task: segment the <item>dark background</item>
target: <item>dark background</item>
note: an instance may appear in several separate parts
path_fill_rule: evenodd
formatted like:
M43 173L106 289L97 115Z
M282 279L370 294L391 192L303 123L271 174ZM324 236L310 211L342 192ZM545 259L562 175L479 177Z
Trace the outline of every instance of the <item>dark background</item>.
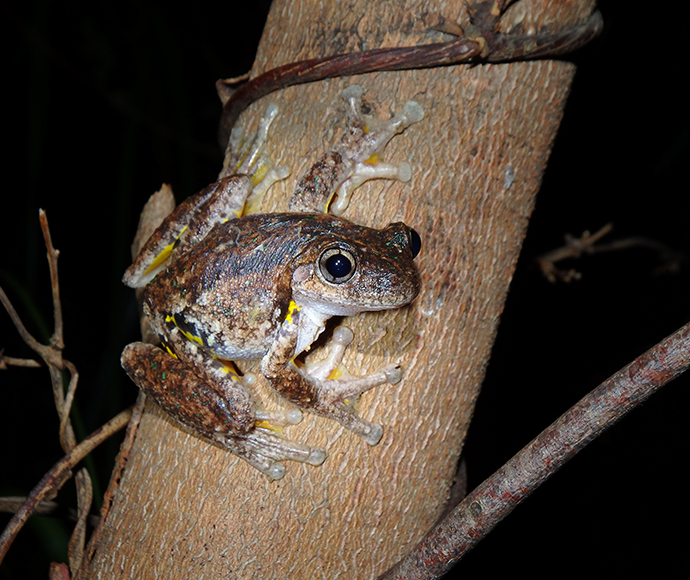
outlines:
M178 10L163 2L32 2L22 6L0 3L4 62L2 99L4 151L0 239L0 281L33 334L45 341L53 328L48 271L37 215L39 206L47 210L55 246L61 251L60 273L68 359L77 365L81 376L74 419L82 437L134 402L136 390L118 366L119 351L138 334L133 294L120 284L140 208L149 194L168 181L179 197L196 191L214 179L222 161L214 139L220 110L214 87L215 79L243 74L251 65L270 2L262 0L242 6L197 3ZM655 15L640 2L600 2L607 28L600 40L573 58L580 66L524 246L466 447L471 489L476 486L586 392L688 320L689 269L687 158L690 127L683 78L688 78L681 13ZM682 487L689 440L685 426L689 377L681 377L584 451L521 506L457 567L458 574L498 576L521 570L535 578L654 574L665 579L688 576L685 523L689 514ZM62 454L57 443L57 420L45 370L12 369L0 372L1 495L25 495ZM583 273L581 282L549 285L534 266L534 257L562 244L564 234L598 229L609 221L616 225L611 239L641 236L661 242L678 255L674 272L656 250L636 249L588 257L570 265ZM0 571L0 578L46 578L48 561L64 561L70 524L60 519L39 517L22 531ZM105 445L90 459L98 498L103 492L119 440ZM4 313L0 313L0 346L10 356L30 356ZM59 496L60 503L73 504L71 482Z

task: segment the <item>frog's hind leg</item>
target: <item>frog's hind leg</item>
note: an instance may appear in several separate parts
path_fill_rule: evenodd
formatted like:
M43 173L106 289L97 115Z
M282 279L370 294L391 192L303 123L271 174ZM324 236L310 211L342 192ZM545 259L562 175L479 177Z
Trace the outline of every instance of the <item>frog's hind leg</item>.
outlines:
M283 425L298 423L302 415L293 411L283 412L257 412L249 394L238 377L229 371L222 380L218 377L211 383L196 374L193 367L182 362L174 356L153 345L141 343L132 343L125 348L122 354L121 363L126 372L139 388L158 403L160 407L172 417L206 439L216 442L227 448L273 479L278 479L284 475L285 468L280 461L291 460L317 465L323 463L327 454L323 449L287 440L280 436Z
M361 112L362 104L362 89L357 85L352 85L343 90L342 96L345 101L346 121L347 125L339 142L315 163L310 168L298 182L290 200L290 211L322 213L330 210L338 216L346 209L352 192L363 183L371 179L395 179L405 182L411 178L410 164L404 163L397 165L380 162L377 155L395 135L401 133L408 126L422 119L424 114L420 105L414 101L408 101L403 107L401 112L372 130L368 130Z
M231 437L216 437L218 442L246 461L251 465L274 480L281 479L285 473L285 467L281 461L292 460L316 466L322 464L326 457L326 453L323 449L299 443L286 440L262 428L258 428L246 435Z

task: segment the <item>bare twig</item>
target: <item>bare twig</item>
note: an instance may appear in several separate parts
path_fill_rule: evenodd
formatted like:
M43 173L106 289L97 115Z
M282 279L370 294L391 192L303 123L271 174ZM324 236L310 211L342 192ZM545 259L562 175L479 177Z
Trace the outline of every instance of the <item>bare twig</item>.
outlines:
M14 325L23 341L43 359L48 365L52 365L62 369L62 360L61 353L49 346L44 345L39 342L31 335L23 324L20 318L3 289L0 286L0 301L3 305L8 313Z
M63 516L69 521L75 521L79 518L76 510L64 506L54 501L42 501L36 505L32 515L54 516L53 515ZM0 498L0 512L9 513L14 514L27 500L27 496L5 496ZM89 525L94 527L99 523L100 519L98 515L90 514L88 520Z
M59 251L54 248L45 211L41 208L39 211L39 219L46 247L50 273L51 277L51 285L53 297L54 323L54 331L51 340L51 345L59 349L64 349L63 324L59 287L57 264L57 259L59 256Z
M93 496L92 486L90 477L86 468L82 468L75 476L75 480L77 484L78 500L77 521L69 541L68 548L68 559L71 571L74 576L81 567L85 547L87 523L91 508Z
M71 362L64 360L65 367L69 370L70 376L70 380L67 391L62 406L58 410L60 417L60 428L59 426L60 440L62 441L68 438L67 431L71 431L70 414L71 408L75 393L79 375L77 369ZM74 441L71 441L71 445L68 445L68 449L63 449L67 451L74 447ZM74 436L72 432L71 439L73 440ZM62 386L60 386L60 391L62 394Z
M473 21L472 34L447 42L405 47L377 49L301 61L284 65L268 71L238 87L233 87L242 77L218 81L216 87L224 103L224 107L219 129L219 144L225 149L233 126L242 111L252 102L278 89L324 79L373 72L417 69L476 62L501 62L556 57L573 51L585 45L599 34L603 28L603 22L600 12L595 12L582 24L553 34L545 32L539 34L521 35L500 34L497 30L504 3L486 2L477 2L469 4Z
M4 350L0 350L0 370L6 370L8 366L18 366L28 368L39 368L42 366L40 362L32 359L23 359L5 356L4 354Z
M593 234L586 230L579 239L569 234L566 234L566 244L560 247L550 251L538 257L537 261L541 270L550 283L554 283L559 279L567 283L580 278L580 274L574 270L570 270L566 271L558 269L555 264L559 261L571 258L578 258L585 253L594 253L595 244L613 229L613 224L609 223Z
M76 448L76 438L70 419L70 413L78 381L78 372L73 364L63 359L62 352L64 345L64 329L59 288L58 267L57 260L60 254L53 245L46 213L39 209L39 218L46 247L50 273L53 304L54 328L49 345L44 345L39 342L28 332L4 291L0 287L0 300L4 305L20 335L27 345L40 355L48 366L56 408L60 419L59 438L61 446L68 454ZM79 568L83 552L87 517L91 507L92 493L91 482L87 473L82 469L75 478L77 488L78 508L78 521L69 545L70 566L74 574ZM63 386L63 373L65 369L69 372L70 378L66 395ZM12 360L3 357L0 361L0 366L6 367L5 363ZM17 520L17 532L23 524L23 520Z
M580 258L584 254L592 254L619 251L634 248L647 248L656 252L663 264L656 272L673 272L678 270L683 259L680 253L674 251L658 241L643 237L636 236L615 240L607 244L597 243L613 229L613 225L609 223L593 234L588 231L584 232L579 239L569 234L565 235L565 244L538 257L537 262L545 277L553 284L557 281L570 282L581 278L581 274L574 269L564 270L556 268L556 263L563 260Z
M412 552L382 576L378 580L428 580L439 578L491 531L495 525L578 452L617 421L690 366L690 324L687 324L619 371L586 396L545 430L474 491L418 544Z
M4 557L19 531L40 502L53 497L70 476L70 472L83 458L104 441L118 431L126 426L132 414L132 409L127 409L116 416L85 439L55 464L51 470L43 477L11 519L0 538L0 563Z
M103 498L103 502L101 510L101 521L105 521L114 500L114 497L119 485L124 469L129 457L143 413L146 397L141 391L132 410L132 415L127 427L127 429L112 471L109 484ZM91 537L86 553L87 560L91 559L96 548L99 544L101 534L104 532L103 525L96 527ZM88 566L88 561L83 564Z

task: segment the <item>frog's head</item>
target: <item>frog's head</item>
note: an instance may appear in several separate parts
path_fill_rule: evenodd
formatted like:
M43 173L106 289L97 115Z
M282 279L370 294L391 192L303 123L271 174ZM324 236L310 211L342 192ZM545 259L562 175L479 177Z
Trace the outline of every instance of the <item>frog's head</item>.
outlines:
M300 258L300 263L293 272L291 285L293 299L299 304L308 306L325 315L350 315L364 311L374 311L397 308L409 303L418 295L420 283L419 275L413 261L422 246L419 236L414 230L403 223L394 223L381 230L357 226L343 220L339 225L314 240Z

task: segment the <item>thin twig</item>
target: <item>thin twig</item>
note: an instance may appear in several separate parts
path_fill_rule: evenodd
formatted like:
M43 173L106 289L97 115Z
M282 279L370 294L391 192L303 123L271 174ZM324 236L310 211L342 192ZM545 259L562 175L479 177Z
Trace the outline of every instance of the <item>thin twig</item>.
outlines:
M60 409L58 409L60 417L60 422L59 431L61 440L67 437L66 433L68 429L71 429L70 416L70 412L78 381L79 375L77 369L71 362L64 360L64 364L70 374L70 379L66 395L65 395L63 403ZM69 449L65 449L65 451L69 451L74 445L73 443Z
M77 521L70 538L68 545L68 559L70 569L73 579L81 567L82 563L86 540L87 523L92 504L93 496L92 484L87 468L82 468L75 476L78 498Z
M46 247L50 273L51 277L51 285L53 296L54 324L54 331L51 340L51 344L58 349L64 349L63 320L61 306L58 277L57 260L59 256L59 251L54 248L46 214L43 209L39 209L39 219Z
M54 329L49 345L44 345L39 342L28 332L4 291L0 287L0 300L4 305L20 335L27 345L40 355L48 366L56 409L59 417L59 439L62 449L68 453L74 450L77 443L76 437L70 420L70 412L78 382L78 373L75 366L61 357L64 347L64 330L59 287L58 262L59 252L53 245L47 217L43 210L39 210L39 219L46 247L50 273L54 316ZM70 541L69 552L72 573L76 573L80 565L83 552L87 517L91 507L92 495L91 482L87 473L82 469L75 478L77 490L78 506L78 521ZM64 368L70 373L70 379L66 395L63 386L63 372ZM0 366L5 366L3 357L0 361Z
M10 357L4 355L4 350L0 350L0 370L6 370L8 366L15 366L29 368L39 368L43 366L40 362L32 359L25 359Z
M23 341L43 359L47 365L52 365L62 369L62 360L60 352L49 346L44 345L37 341L29 332L23 324L18 314L4 291L0 286L0 301L3 305L8 313L14 325Z
M566 234L566 245L554 249L538 257L537 262L544 275L551 283L555 283L559 279L565 282L571 282L572 280L579 279L580 274L574 270L564 271L557 268L555 264L559 261L572 258L579 258L585 253L594 253L595 244L613 230L613 224L609 223L593 234L586 230L579 239L569 234Z
M89 453L109 437L126 426L132 414L131 408L120 413L104 425L95 431L55 464L51 470L43 477L11 519L0 538L0 564L16 536L39 503L46 499L51 499L55 495L70 476L70 471Z
M74 476L77 494L77 507L78 519L69 541L68 556L71 574L75 576L81 565L85 544L87 518L91 509L93 496L92 483L86 469L82 469ZM62 372L51 366L50 372L58 414L60 418L59 437L63 450L70 452L75 448L77 440L70 419L70 413L76 390L79 376L75 365L63 359L63 364L70 374L70 378L67 393L63 391ZM61 352L64 347L64 329L60 295L57 261L60 253L53 245L46 213L42 208L39 212L39 218L47 251L51 279L54 319L54 330L51 340L51 346Z
M34 509L33 515L56 516L64 516L67 521L76 521L78 517L77 511L72 508L68 508L54 501L50 500L48 501L41 501ZM27 500L27 496L5 496L0 498L0 512L14 514ZM88 522L91 527L95 527L99 523L100 519L99 515L90 514Z
M593 234L588 231L584 232L581 237L577 238L569 234L565 235L565 244L540 256L536 260L540 269L549 282L554 283L558 280L565 282L570 282L581 277L580 273L573 269L567 270L561 270L556 267L557 262L568 259L578 259L584 254L594 254L626 250L632 248L648 248L657 253L659 258L663 263L657 272L677 272L685 258L678 252L674 251L663 244L655 240L638 236L619 239L606 244L599 243L603 237L612 231L613 225L609 223Z
M111 508L133 445L135 440L138 427L142 417L146 399L144 393L140 392L136 402L132 410L132 415L122 442L120 446L120 450L115 461L115 465L112 471L108 487L104 494L101 510L101 522L105 521ZM88 565L101 541L101 536L104 532L104 525L99 525L95 529L89 541L89 545L86 551L86 557L87 561L82 565Z
M438 578L447 571L482 539L519 504L585 446L663 386L686 370L690 364L690 324L687 324L619 371L582 399L464 499L439 525L432 529L412 552L382 576L378 580L429 580Z

